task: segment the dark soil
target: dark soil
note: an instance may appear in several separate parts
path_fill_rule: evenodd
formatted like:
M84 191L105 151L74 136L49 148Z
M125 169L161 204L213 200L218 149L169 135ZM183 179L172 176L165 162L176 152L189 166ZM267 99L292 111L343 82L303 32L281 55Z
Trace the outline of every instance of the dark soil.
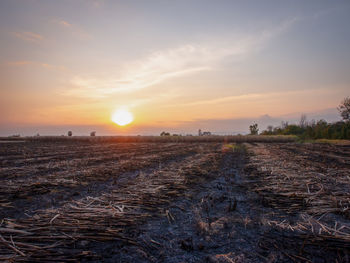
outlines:
M0 215L3 219L0 228L0 260L11 262L68 262L72 261L85 262L349 262L350 244L350 223L349 210L350 198L349 147L323 144L263 143L227 145L219 143L94 143L87 141L71 141L64 143L31 141L18 143L3 143L0 149L1 176L0 197Z

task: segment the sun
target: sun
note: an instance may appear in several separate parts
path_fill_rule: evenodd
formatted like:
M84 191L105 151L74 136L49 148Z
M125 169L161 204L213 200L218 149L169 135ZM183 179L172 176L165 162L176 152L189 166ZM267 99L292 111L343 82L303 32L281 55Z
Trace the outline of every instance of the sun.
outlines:
M124 126L131 123L133 121L133 117L132 113L127 110L123 109L119 109L112 114L112 118L111 118L113 122L121 126Z

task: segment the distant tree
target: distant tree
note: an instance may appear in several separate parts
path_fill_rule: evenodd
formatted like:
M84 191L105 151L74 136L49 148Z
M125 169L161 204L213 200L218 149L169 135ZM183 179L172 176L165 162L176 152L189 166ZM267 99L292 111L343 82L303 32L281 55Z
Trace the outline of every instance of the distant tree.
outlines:
M281 124L281 128L282 130L288 127L289 124L288 121L282 121Z
M90 134L90 136L94 137L96 135L96 131L92 131Z
M316 123L316 121L317 120L313 119L312 120L308 122L308 126L315 127Z
M72 134L72 131L68 131L68 136L72 136L73 132Z
M285 135L301 135L303 133L304 129L300 126L294 124L290 124L292 125L289 125L284 129L282 133Z
M299 122L299 126L302 128L305 128L307 125L307 116L304 114L302 114Z
M261 132L261 135L273 135L274 133L274 129L272 125L268 125L270 126L267 126L267 129Z
M252 135L257 135L259 130L258 128L258 124L256 123L254 124L249 126L251 136Z
M346 122L350 121L350 97L346 97L341 103L338 108L338 112L339 111L341 116L345 122Z
M282 134L282 128L278 127L275 127L273 130L273 134Z
M315 139L328 138L329 140L328 123L324 120L322 119L318 121L317 122L315 126L314 130L315 136L314 134Z
M168 132L163 131L160 135L161 136L170 136L170 133Z
M300 121L298 125L294 124L289 124L286 122L282 122L282 127L274 127L271 133L272 127L268 127L265 131L261 132L262 135L295 135L304 140L307 139L350 139L350 120L346 121L341 121L333 123L328 123L322 119L317 121L313 120L306 122L306 118L302 116ZM251 127L253 128L253 124Z

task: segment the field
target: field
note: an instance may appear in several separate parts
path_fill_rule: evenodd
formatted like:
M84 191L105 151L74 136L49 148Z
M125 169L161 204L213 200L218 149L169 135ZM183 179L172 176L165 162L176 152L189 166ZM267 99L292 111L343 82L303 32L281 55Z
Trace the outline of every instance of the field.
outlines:
M296 143L294 138L252 136L214 137L202 138L190 137L162 138L158 137L92 138L25 138L0 141L0 261L9 262L350 262L350 144Z

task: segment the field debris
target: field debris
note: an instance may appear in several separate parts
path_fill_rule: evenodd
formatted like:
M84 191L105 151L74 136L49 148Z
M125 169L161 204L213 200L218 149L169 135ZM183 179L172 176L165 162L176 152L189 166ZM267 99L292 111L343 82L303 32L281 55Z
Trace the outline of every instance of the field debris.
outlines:
M263 223L284 231L285 241L290 243L301 244L303 249L308 245L326 249L336 254L337 262L346 262L350 247L350 147L345 145L341 146L314 144L305 144L301 145L289 144L276 145L266 144L255 144L249 146L250 155L249 164L244 168L251 181L251 189L259 195L264 206L273 208L274 214L266 216ZM314 251L304 252L307 256L294 258L312 261Z
M2 183L0 187L0 260L7 262L131 262L343 262L347 262L350 249L349 186L349 147L345 145L278 143L180 142L157 143L149 142L127 143L106 141L100 142L66 140L65 143L38 139L23 143L9 144L0 150Z

